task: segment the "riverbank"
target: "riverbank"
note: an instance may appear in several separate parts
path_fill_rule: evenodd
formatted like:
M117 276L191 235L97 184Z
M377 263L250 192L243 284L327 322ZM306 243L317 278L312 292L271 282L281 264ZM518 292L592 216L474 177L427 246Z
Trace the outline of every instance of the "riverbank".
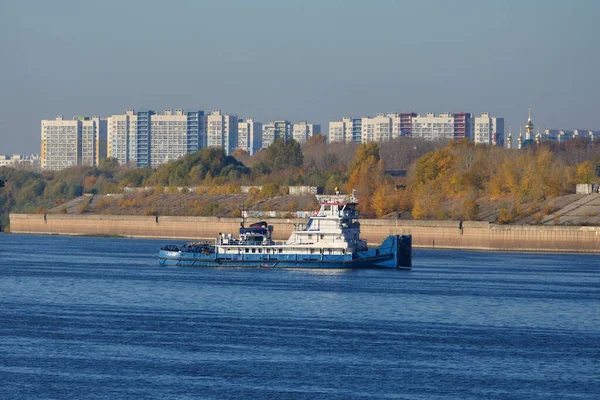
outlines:
M576 252L587 253L600 253L600 227L582 226L508 225L497 225L486 222L456 221L367 220L361 220L361 236L371 245L380 244L389 234L411 234L413 238L413 246L417 248L434 248L500 251ZM221 232L236 233L240 223L239 218L202 217L150 216L43 214L10 214L11 233L111 236L180 239L213 239ZM274 226L274 240L286 240L290 235L295 224L307 221L302 219L268 219L269 223Z

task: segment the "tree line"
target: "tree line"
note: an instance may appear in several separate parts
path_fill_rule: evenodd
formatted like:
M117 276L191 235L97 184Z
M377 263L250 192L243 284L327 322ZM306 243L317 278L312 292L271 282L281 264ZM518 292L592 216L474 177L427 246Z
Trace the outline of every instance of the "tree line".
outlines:
M359 210L364 217L382 217L395 212L410 212L415 219L454 219L477 220L481 200L504 199L509 206L500 215L497 222L509 222L522 205L574 192L574 184L594 182L597 178L595 167L600 164L600 147L580 138L560 144L550 143L533 144L519 151L484 145L477 145L467 141L432 142L409 138L401 138L383 143L352 144L337 143L327 144L324 136L316 135L302 145L293 140L277 140L269 147L251 156L239 149L228 156L219 148L207 148L162 165L155 169L149 167L137 169L121 167L115 159L103 159L97 167L74 167L55 172L48 171L38 172L14 169L7 167L0 168L0 180L5 184L0 189L0 225L7 226L9 212L42 213L64 202L86 193L98 194L123 193L126 187L208 187L218 191L237 192L241 184L263 186L263 196L269 197L281 195L279 188L294 185L322 186L328 194L338 186L348 193L355 188L360 199ZM389 170L406 170L406 176L398 178L388 174Z

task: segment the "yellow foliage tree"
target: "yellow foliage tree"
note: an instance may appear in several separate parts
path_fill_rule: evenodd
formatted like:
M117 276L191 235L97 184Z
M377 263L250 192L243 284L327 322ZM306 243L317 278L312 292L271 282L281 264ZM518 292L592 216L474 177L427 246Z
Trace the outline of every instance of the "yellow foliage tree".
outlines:
M576 183L591 183L597 179L595 170L595 166L592 162L588 160L578 165L576 171L576 178L575 176Z
M397 209L396 198L394 194L394 186L390 184L385 184L378 187L373 194L373 198L372 205L377 217L382 217L396 210Z

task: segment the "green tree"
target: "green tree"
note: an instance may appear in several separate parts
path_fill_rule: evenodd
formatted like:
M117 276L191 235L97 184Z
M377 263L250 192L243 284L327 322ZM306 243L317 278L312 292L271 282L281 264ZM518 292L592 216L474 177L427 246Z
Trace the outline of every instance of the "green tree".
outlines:
M283 170L290 168L300 168L303 163L303 155L302 150L298 142L293 139L285 140L281 138L277 138L265 151L265 154L263 162L265 167L271 172Z

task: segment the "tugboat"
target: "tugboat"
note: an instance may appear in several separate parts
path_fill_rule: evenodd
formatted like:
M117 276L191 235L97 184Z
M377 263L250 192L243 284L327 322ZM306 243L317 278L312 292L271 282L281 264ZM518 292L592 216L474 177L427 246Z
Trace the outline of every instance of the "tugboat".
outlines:
M238 238L234 238L233 234L220 233L214 243L200 242L190 242L181 246L169 245L162 247L159 252L159 265L174 266L207 267L243 267L336 269L345 268L379 268L412 269L412 246L411 235L389 235L378 248L368 248L367 243L360 238L360 229L359 216L356 208L358 201L353 191L353 195L317 195L321 209L310 217L306 224L296 224L290 238L285 242L277 242L272 239L273 227L263 220L245 227L242 220Z

